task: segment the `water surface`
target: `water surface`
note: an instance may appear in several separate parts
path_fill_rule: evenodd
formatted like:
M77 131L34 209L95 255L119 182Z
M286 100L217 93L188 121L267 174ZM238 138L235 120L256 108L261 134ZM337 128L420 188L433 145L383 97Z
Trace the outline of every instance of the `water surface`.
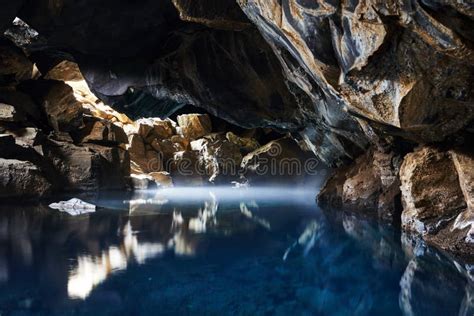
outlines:
M348 215L324 214L314 204L314 191L293 188L227 189L180 189L134 194L104 194L97 198L83 198L100 206L96 212L75 217L41 206L0 205L0 315L229 315L472 315L474 311L474 290L471 279L471 266L449 258L419 241L401 235L394 229L377 225Z

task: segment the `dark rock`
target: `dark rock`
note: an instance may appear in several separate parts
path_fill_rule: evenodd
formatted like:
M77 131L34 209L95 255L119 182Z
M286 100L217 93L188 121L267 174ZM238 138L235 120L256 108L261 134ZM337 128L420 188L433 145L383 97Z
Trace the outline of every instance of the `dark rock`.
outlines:
M27 198L39 198L44 196L50 192L51 188L51 184L42 173L39 168L30 162L13 159L6 159L0 158L0 198L12 198L16 197Z
M122 189L126 188L126 179L130 173L130 160L128 152L120 148L89 144L82 146L77 146L73 144L61 142L54 142L44 147L44 154L47 159L52 162L62 184L61 190L66 191L92 191L112 189Z
M304 152L292 138L286 137L271 142L250 153L244 157L241 164L242 174L249 183L268 183L272 184L281 183L301 183L307 173L307 169L312 162L316 164L320 163L312 153Z
M12 23L18 12L23 4L24 1L20 0L16 1L2 0L0 3L1 10L0 13L0 34L2 34L8 26Z
M36 74L34 68L33 63L25 55L22 50L18 48L10 42L0 38L0 85L5 85L22 81L34 78Z
M234 0L203 0L199 1L185 0L173 0L173 2L180 14L180 18L183 20L196 23L200 23L210 27L222 29L237 30L248 28L251 24L241 10Z
M37 126L42 126L45 124L44 120L43 115L38 105L34 103L30 96L17 90L13 88L0 88L0 103L2 103L13 107L18 116L23 120L27 120L29 123L39 125Z

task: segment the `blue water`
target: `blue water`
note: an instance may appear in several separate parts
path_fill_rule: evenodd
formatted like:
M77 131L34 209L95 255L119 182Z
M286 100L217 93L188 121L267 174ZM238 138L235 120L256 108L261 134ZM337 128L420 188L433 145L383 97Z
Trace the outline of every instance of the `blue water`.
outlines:
M96 212L75 217L41 206L0 205L0 315L283 315L474 315L474 292L470 265L450 258L416 240L400 234L397 230L340 213L323 214L314 203L314 190L287 189L173 189L157 192L145 192L131 196L124 194L108 194L84 199L99 206Z

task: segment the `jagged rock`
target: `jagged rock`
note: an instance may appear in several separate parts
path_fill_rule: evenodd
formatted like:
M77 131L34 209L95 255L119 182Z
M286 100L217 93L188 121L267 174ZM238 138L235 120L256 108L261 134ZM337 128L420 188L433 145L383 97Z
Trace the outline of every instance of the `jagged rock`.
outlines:
M388 222L392 222L396 221L401 211L399 181L398 175L400 166L400 161L395 154L390 152L386 153L373 149L358 158L351 165L337 169L333 175L326 181L318 196L318 203L324 208L349 210L362 215L366 215L378 218Z
M191 148L195 151L199 151L200 161L202 165L202 169L205 170L205 174L209 177L209 182L216 183L229 182L233 179L237 179L239 176L239 171L242 158L239 147L226 139L213 140L208 138L203 138L198 140L191 142Z
M400 171L401 187L403 208L402 219L402 227L406 230L421 234L434 234L442 228L466 207L463 194L459 185L459 179L454 165L448 152L444 152L434 148L428 147L423 147L418 149L414 152L406 155L402 164Z
M125 179L130 175L130 160L128 152L120 148L103 146L92 144L86 144L83 146L77 146L73 144L61 142L55 142L43 147L45 157L52 163L59 176L58 180L63 183L61 189L65 191L92 191L114 189L122 189L126 188L126 184Z
M130 153L130 158L138 168L135 169L140 170L145 173L154 172L158 172L163 170L163 154L151 146L146 144L141 136L137 134L134 134L129 137L129 146L127 146Z
M305 169L307 162L311 159L316 160L316 157L309 153L303 151L294 140L288 137L285 137L280 139L272 141L247 155L242 159L241 167L243 176L251 183L268 183L285 182L290 183L301 182L306 174Z
M441 188L449 193L455 190L458 195L462 192L463 200L458 202L462 206L458 208L449 204L453 200L447 199L441 202L446 202L445 211L452 207L451 215L447 220L442 217L445 214L438 214L435 219L440 223L440 229L423 237L427 240L427 241L441 248L462 256L471 256L474 252L474 220L473 203L474 155L471 149L464 148L452 150L448 153L454 166L455 174L448 174L453 170L447 169L439 170L439 172L446 172L446 176L455 178L459 181L457 185L444 182L435 182L431 185L435 187L450 185L450 186Z
M15 197L28 198L37 198L42 197L49 193L52 186L37 166L30 162L13 159L6 159L0 158L0 198L11 198Z
M0 85L8 84L26 80L34 78L37 74L34 67L33 63L26 57L22 50L18 48L8 41L0 39Z
M172 122L169 120L163 120L156 118L147 118L145 119L140 119L131 124L125 126L125 132L129 135L134 134L138 134L143 138L145 142L150 144L156 139L160 140L170 138L174 133Z
M77 100L71 87L64 82L52 80L39 80L22 85L21 90L30 92L37 103L40 104L47 117L49 124L54 130L61 131L71 131L82 126L83 124L83 114L82 103Z
M93 118L89 118L85 117L85 128L81 130L81 134L85 135L81 138L81 142L95 142L99 143L120 144L128 144L128 138L123 129L110 121Z
M177 117L177 121L182 133L185 138L192 139L196 139L212 132L212 124L210 118L207 114L184 114L186 115L181 115Z
M150 175L159 187L173 187L173 180L168 172L152 172L148 174Z
M226 139L239 147L242 154L245 155L253 151L259 149L260 145L256 139L250 138L240 137L231 132L227 132L226 135Z

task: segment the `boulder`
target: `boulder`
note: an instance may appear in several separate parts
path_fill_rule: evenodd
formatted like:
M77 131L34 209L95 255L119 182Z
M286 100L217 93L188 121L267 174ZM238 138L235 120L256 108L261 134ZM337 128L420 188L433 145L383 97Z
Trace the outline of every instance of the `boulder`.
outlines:
M462 191L460 187L457 172L449 153L432 147L421 147L414 152L406 155L400 169L401 188L403 209L401 220L403 229L422 235L429 234L434 234L442 228L446 226L449 221L459 214L461 210L465 209L466 205Z
M212 125L210 117L206 114L184 114L186 115L181 115L177 117L177 121L180 128L182 134L185 138L192 139L196 139L212 132Z
M126 188L126 184L125 179L130 175L130 160L128 152L118 147L110 147L91 144L85 144L81 146L63 142L53 142L43 147L45 156L52 164L62 185L61 190L66 191L91 191L115 189L122 189Z
M81 138L81 142L93 142L97 143L118 144L128 144L128 138L123 129L110 121L101 119L94 118L88 117L90 118L84 117L85 127L81 131L82 136Z
M134 169L137 171L141 171L145 173L154 172L158 172L163 170L163 154L159 151L157 151L158 147L152 147L152 145L147 145L141 136L137 134L132 134L129 138L129 144L127 147L130 154L130 158L134 165Z
M32 163L27 161L22 161L14 159L6 159L0 158L0 198L12 198L16 197L27 198L39 198L44 196L50 192L51 188L51 184L39 169L39 168Z
M59 63L49 70L43 78L50 80L67 81L83 81L84 79L78 65L76 63L66 60Z
M169 138L174 134L174 131L172 123L170 120L162 120L158 118L142 118L127 126L125 130L128 135L133 134L137 134L141 136L147 143L151 143L154 139L160 139L158 140Z
M328 209L340 209L380 219L390 223L397 221L401 213L399 181L398 175L400 166L400 158L392 152L385 152L373 148L359 157L350 165L336 169L332 176L327 179L318 196L318 202L321 207Z
M52 80L39 80L22 85L21 89L26 92L30 92L37 104L40 104L42 109L46 115L49 124L54 130L61 131L73 131L83 126L83 112L82 103L75 97L73 89L64 82Z
M240 152L240 148L235 144L226 139L214 140L214 141L208 138L203 138L191 142L191 148L194 150L199 152L201 167L209 179L209 182L216 183L230 182L231 180L239 178L240 165L242 161L242 156Z

